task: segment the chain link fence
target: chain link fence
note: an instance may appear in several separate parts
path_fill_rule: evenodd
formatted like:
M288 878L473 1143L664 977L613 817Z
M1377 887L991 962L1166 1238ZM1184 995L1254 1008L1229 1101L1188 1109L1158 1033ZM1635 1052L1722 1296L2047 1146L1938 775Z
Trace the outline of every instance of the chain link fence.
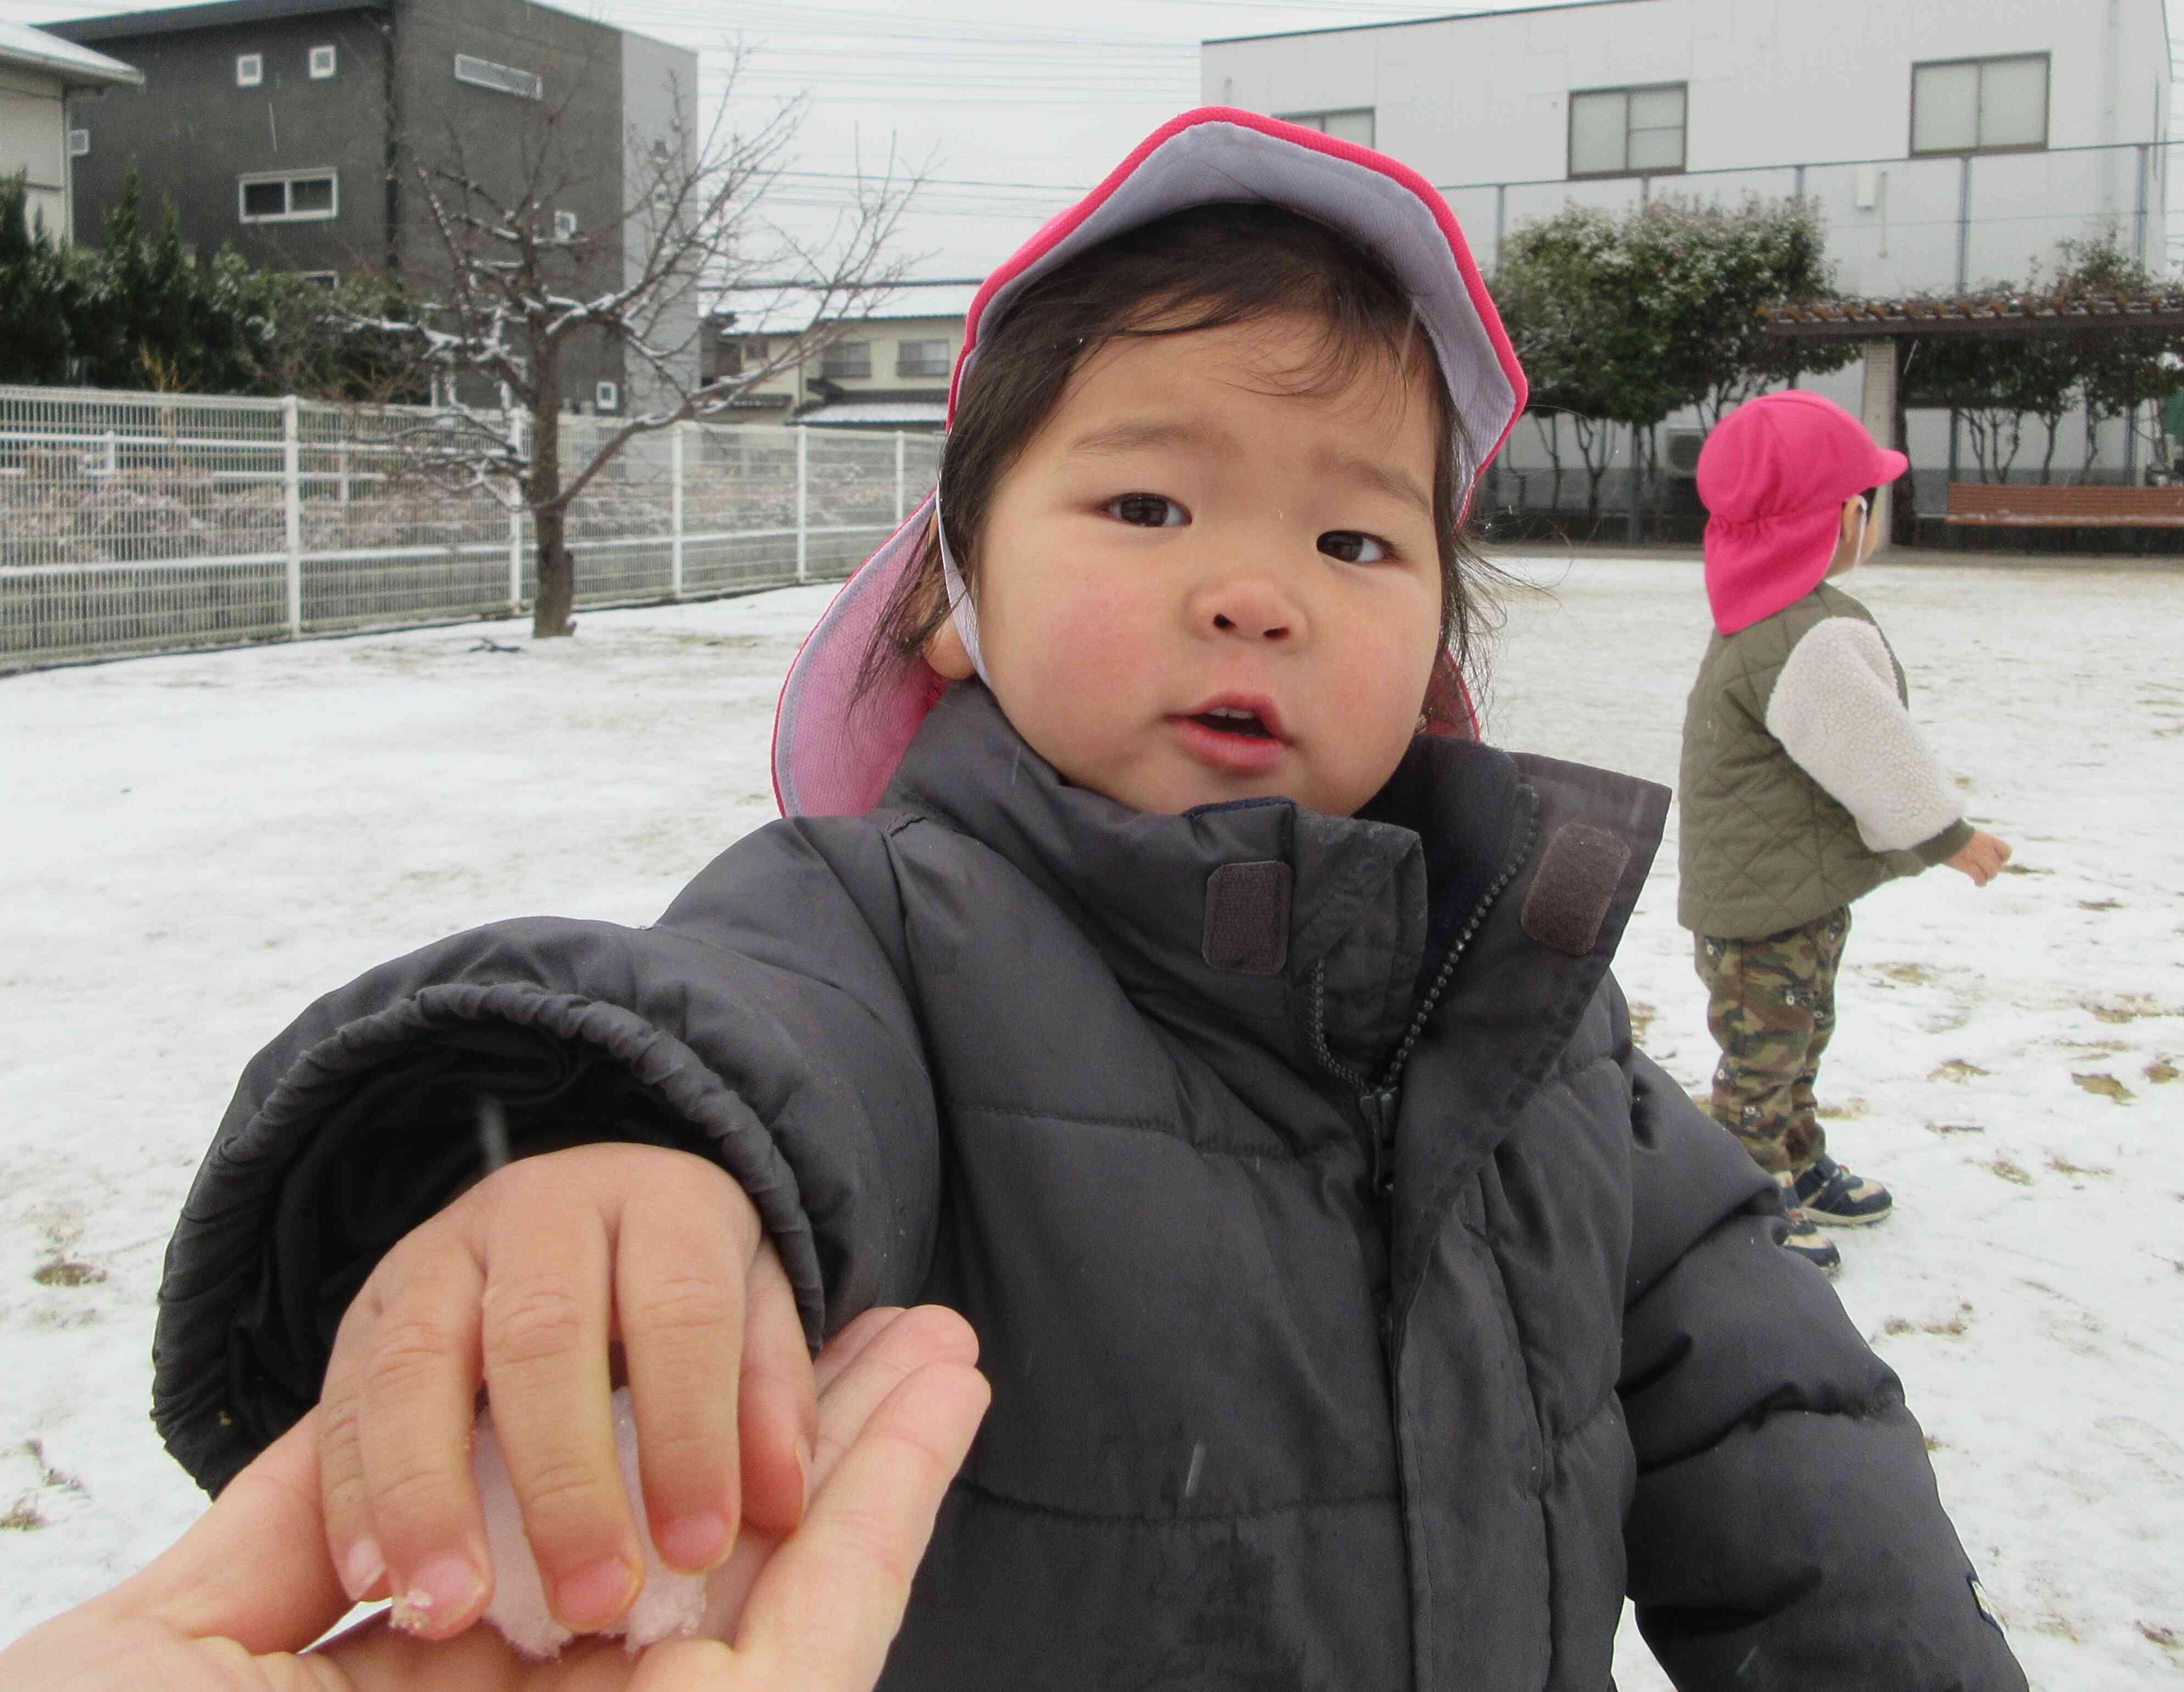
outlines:
M341 408L298 401L0 387L0 672L101 657L524 611L536 590L531 524L483 489L451 489L428 474L417 442L448 420L425 410ZM690 598L847 575L916 506L938 476L939 436L690 423L632 438L572 504L568 527L580 606ZM579 469L619 419L577 415L560 420L565 468Z

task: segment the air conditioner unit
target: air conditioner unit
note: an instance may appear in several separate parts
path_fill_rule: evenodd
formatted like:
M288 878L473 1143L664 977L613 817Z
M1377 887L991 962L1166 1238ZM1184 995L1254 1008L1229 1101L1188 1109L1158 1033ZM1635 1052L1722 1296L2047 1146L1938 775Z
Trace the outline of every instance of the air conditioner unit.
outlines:
M1662 473L1678 478L1690 478L1696 476L1701 451L1707 436L1705 431L1683 429L1669 431L1663 445L1661 464Z

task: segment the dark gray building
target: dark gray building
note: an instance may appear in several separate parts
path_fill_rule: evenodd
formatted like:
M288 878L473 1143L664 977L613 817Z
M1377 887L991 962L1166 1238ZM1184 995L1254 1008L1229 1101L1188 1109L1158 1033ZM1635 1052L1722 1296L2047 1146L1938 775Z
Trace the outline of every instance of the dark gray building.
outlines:
M504 196L533 179L549 189L558 226L596 237L577 287L603 292L616 287L639 255L597 233L620 226L637 190L627 180L632 158L651 146L689 146L699 116L695 53L527 0L218 0L207 3L78 20L47 26L52 33L126 60L143 71L142 87L72 96L74 220L80 240L91 244L133 165L151 211L171 200L187 241L207 254L230 242L252 265L323 276L392 269L429 294L443 257L412 164L445 161ZM572 360L571 397L610 410L630 401L619 348L599 343Z

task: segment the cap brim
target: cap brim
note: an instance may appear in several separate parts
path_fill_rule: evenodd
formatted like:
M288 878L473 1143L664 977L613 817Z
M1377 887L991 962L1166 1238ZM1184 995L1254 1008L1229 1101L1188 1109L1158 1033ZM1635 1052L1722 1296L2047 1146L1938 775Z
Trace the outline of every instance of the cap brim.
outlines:
M1875 485L1878 486L1891 483L1903 476L1909 468L1909 461L1904 453L1887 449L1877 449L1881 472Z
M944 684L936 673L917 662L892 667L860 698L857 685L868 653L905 574L916 572L936 497L929 494L905 522L843 586L812 629L789 668L777 706L772 747L775 797L783 815L861 815L875 807Z

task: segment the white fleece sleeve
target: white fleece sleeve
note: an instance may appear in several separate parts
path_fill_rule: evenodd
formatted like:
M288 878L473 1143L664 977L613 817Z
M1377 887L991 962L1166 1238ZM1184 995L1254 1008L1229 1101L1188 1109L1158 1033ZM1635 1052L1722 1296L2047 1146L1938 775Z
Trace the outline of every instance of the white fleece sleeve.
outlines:
M1816 624L1798 641L1782 668L1768 702L1764 724L1798 765L1852 814L1864 843L1875 852L1904 851L1930 840L1959 819L1960 809L1949 778L1920 738L1899 696L1891 655L1877 628L1856 617L1832 617Z

